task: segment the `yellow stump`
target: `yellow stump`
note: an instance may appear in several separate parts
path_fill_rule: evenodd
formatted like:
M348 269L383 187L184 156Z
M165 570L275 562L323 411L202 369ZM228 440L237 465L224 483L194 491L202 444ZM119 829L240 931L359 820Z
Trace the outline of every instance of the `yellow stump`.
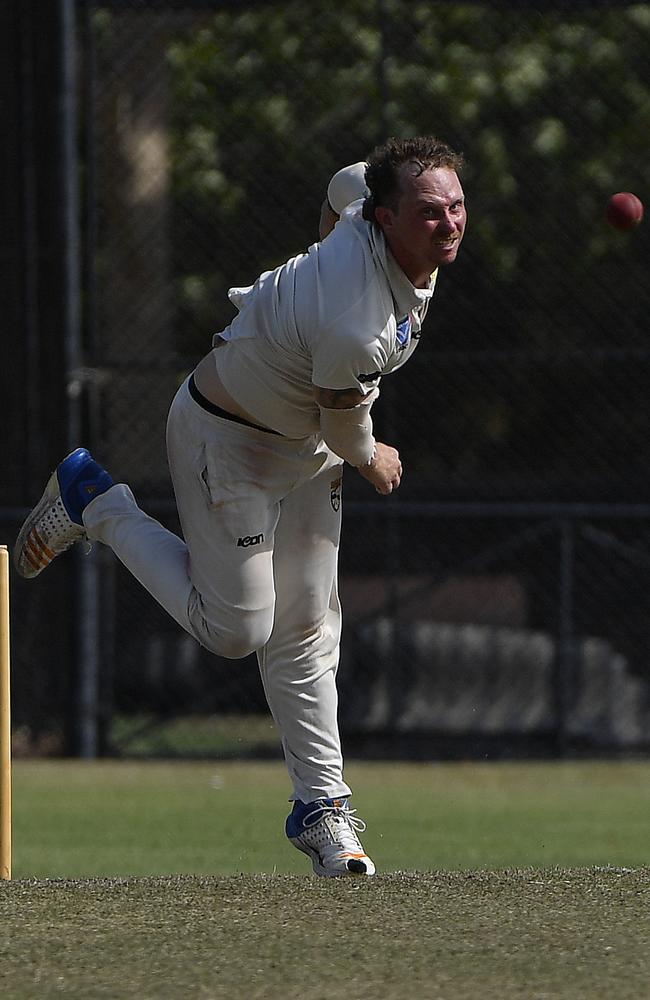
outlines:
M11 880L12 850L11 726L10 681L10 625L9 602L9 556L7 547L0 544L0 879Z

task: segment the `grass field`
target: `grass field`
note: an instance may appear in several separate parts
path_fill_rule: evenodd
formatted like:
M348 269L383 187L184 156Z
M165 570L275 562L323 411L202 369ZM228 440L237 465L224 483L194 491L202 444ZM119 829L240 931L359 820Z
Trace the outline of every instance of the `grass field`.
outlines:
M289 788L282 764L16 761L14 772L14 882L0 884L0 995L8 1000L48 997L229 998L438 998L442 1000L620 1000L650 998L650 783L649 763L349 764L355 804L369 827L363 840L381 872L374 880L318 880L309 875L307 861L286 842L282 830Z

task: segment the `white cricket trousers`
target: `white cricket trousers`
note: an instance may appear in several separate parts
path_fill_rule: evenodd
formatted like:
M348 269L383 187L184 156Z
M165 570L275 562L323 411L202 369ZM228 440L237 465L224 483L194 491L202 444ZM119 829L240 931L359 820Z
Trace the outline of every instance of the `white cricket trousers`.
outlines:
M223 657L240 658L256 651L266 697L279 731L295 798L304 802L351 793L344 779L338 724L336 677L341 627L337 579L342 463L318 436L295 441L219 417L203 409L190 395L185 382L171 404L167 427L168 458L184 541L139 509L129 487L118 483L89 504L82 515L89 539L106 543L126 567L173 618L205 647Z

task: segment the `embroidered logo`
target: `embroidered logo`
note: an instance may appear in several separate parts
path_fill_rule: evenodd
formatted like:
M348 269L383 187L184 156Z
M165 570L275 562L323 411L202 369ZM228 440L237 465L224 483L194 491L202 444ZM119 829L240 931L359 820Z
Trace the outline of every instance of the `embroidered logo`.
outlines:
M252 536L250 535L239 537L237 543L237 547L247 547L258 544L264 540L264 533L259 533Z
M406 314L408 315L397 323L396 333L397 347L398 351L404 350L407 346L410 339L412 323L410 314Z
M342 481L342 477L339 477L330 483L330 497L331 505L334 511L338 512L340 508L341 502Z

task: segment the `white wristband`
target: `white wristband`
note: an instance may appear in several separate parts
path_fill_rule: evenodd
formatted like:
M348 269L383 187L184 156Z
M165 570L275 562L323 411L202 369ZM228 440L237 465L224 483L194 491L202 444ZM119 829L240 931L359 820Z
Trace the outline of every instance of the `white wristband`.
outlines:
M379 390L375 388L356 406L349 408L334 408L319 406L320 414L321 430L324 440L333 452L355 467L372 464L375 453L375 441L372 431L371 406L379 394Z

